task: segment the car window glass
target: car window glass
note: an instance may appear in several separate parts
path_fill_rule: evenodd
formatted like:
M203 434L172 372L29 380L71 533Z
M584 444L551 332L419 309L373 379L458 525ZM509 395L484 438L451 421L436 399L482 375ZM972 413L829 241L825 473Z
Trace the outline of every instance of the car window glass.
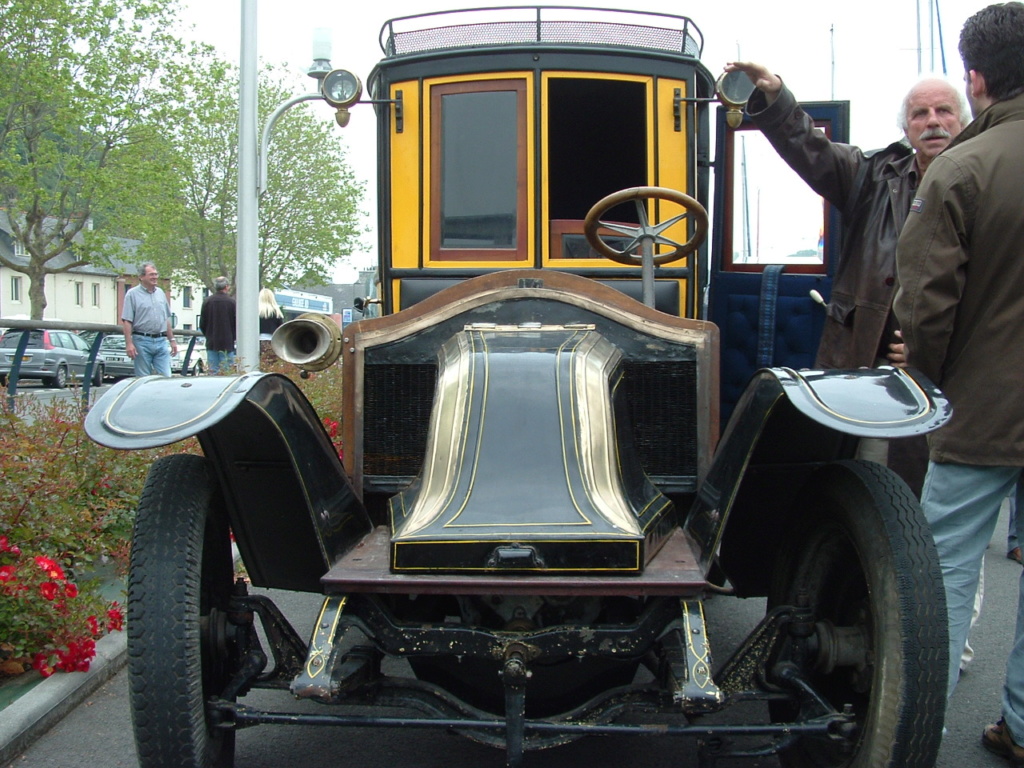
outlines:
M125 342L123 337L119 336L107 336L100 345L103 350L120 351L125 350Z
M18 330L12 330L5 334L0 342L0 346L7 348L15 348L18 344L21 338L23 332ZM30 335L28 347L41 347L43 343L43 331L30 331Z

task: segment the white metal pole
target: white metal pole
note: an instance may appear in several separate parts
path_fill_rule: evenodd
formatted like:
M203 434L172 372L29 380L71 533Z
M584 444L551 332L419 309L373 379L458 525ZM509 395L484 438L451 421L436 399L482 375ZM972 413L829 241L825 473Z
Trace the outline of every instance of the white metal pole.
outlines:
M922 25L920 0L916 0L916 30L917 52L917 72L919 76L922 72L922 36L921 23Z
M238 226L236 275L235 279L237 350L239 365L244 372L259 369L258 320L259 264L259 223L257 187L258 159L258 78L256 33L257 29L257 0L241 0L240 90L239 99Z

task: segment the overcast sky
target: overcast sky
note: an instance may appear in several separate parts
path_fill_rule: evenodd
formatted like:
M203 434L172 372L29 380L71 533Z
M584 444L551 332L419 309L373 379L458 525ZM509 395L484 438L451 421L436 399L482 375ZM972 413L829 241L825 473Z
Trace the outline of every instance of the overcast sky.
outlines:
M963 69L956 47L963 21L987 3L977 0L937 0L938 10L926 0L794 0L778 3L749 0L682 2L659 0L587 0L580 5L689 15L704 35L703 64L717 76L726 61L740 58L763 62L784 78L799 100L847 100L851 102L851 142L866 149L884 146L902 136L894 123L903 95L918 77L918 61L924 73L943 71L936 18L940 19L948 78L962 83ZM349 0L257 0L257 52L262 61L290 66L296 73L295 95L312 90L313 81L303 74L311 63L313 29L323 26L332 30L332 66L352 70L364 80L381 55L377 34L386 19L438 10L497 5L490 2L438 0L381 0L362 3ZM194 25L194 38L214 45L226 59L238 63L241 0L186 0L186 24ZM375 153L374 114L368 106L354 108L351 123L342 133L355 173L368 184L368 206L375 208L373 181ZM918 50L918 18L920 14L922 50ZM325 120L332 117L330 108L322 104ZM367 266L373 259L365 256L360 263ZM373 236L367 242L372 252Z

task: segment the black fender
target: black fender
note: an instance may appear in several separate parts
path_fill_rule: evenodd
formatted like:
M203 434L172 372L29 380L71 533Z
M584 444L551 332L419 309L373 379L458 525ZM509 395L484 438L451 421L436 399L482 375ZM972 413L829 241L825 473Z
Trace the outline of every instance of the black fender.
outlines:
M97 401L86 416L85 429L90 438L104 446L125 450L154 448L195 436L219 477L237 546L253 584L264 587L320 592L320 578L342 554L357 543L373 527L316 412L293 382L279 374L250 373L235 377L166 378L155 376L120 381Z
M722 566L740 594L765 594L769 562L799 492L816 470L831 462L854 457L860 437L892 439L924 434L942 426L952 415L951 405L939 389L916 370L883 368L803 372L785 368L762 369L754 375L728 422L707 474L700 484L684 525L698 545L705 573L723 549Z

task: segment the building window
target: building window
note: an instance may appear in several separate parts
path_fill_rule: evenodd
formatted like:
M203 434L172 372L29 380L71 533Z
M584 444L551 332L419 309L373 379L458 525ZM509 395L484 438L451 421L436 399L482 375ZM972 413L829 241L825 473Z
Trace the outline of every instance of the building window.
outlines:
M91 285L92 307L100 307L100 283L92 283Z
M80 281L76 281L74 284L75 306L84 306L84 283Z
M183 288L182 301L183 307L187 309L192 307L192 286L184 286Z
M26 250L24 244L19 240L13 239L13 252L15 257L24 257L26 254Z
M11 276L10 293L11 301L15 303L20 303L22 300L22 277L18 276Z

